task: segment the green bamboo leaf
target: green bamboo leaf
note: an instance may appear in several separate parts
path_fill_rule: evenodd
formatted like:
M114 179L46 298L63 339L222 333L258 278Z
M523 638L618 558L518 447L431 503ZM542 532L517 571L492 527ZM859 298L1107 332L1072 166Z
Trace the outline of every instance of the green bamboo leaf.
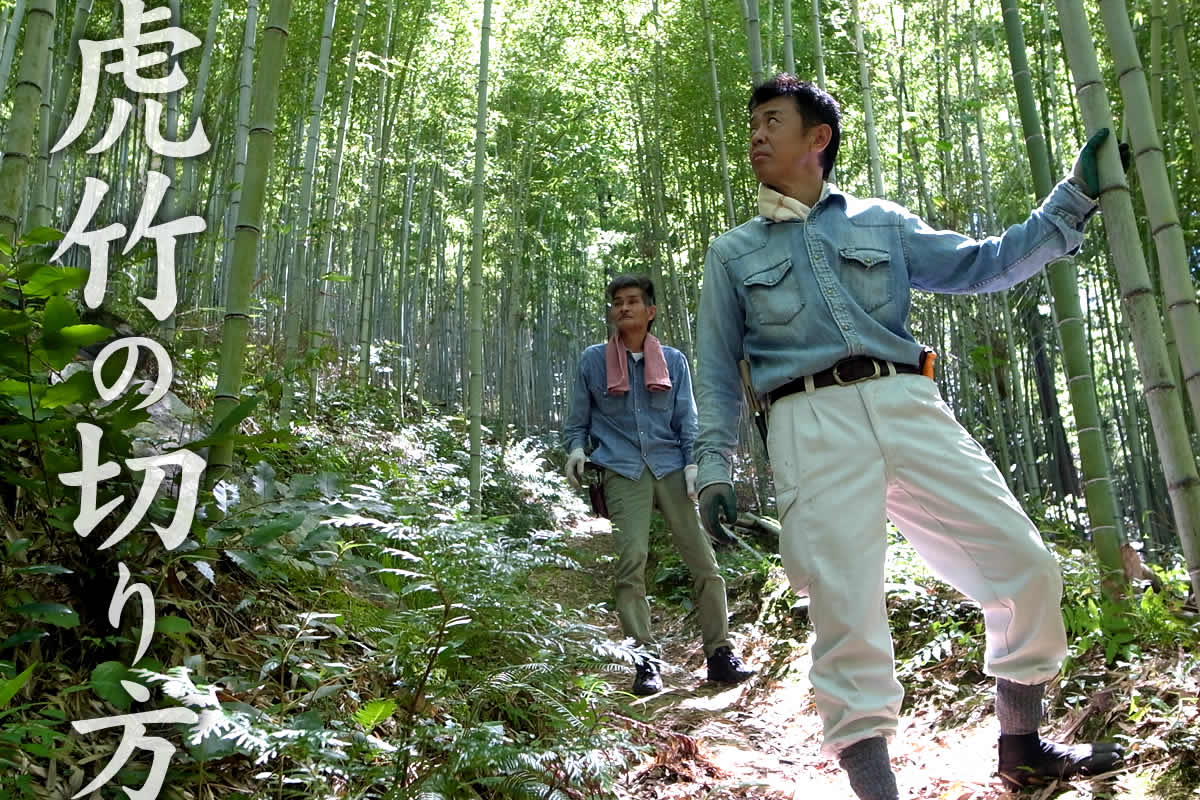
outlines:
M6 638L0 645L0 653L12 647L16 647L45 637L49 635L46 631L38 629L34 630L26 630L20 631Z
M19 606L13 609L16 613L23 615L40 622L46 622L61 627L76 627L79 623L79 618L76 612L68 606L57 603L32 603Z
M35 399L42 395L48 388L46 384L31 384L27 382L14 379L7 379L0 382L0 395L18 398L28 398L29 393L32 392Z
M38 347L52 368L61 369L72 359L78 349L77 345L67 339L61 332L65 329L79 324L79 317L74 303L61 296L54 296L47 301L43 314L43 333Z
M214 428L210 434L202 439L185 444L188 449L195 450L229 440L237 425L248 416L262 399L262 395L257 395L244 400L232 409Z
M298 528L304 521L306 514L302 513L293 513L276 519L269 523L254 530L246 539L246 543L253 547L260 547L273 541L281 536Z
M46 302L43 314L43 336L53 335L65 327L78 324L80 320L74 303L63 297L52 297Z
M58 331L58 335L78 348L101 342L113 335L113 331L100 325L88 324L76 324L64 327Z
M121 684L122 680L134 680L128 669L123 663L116 661L108 661L102 663L93 669L91 676L90 685L95 694L122 710L128 710L133 700Z
M369 732L392 715L397 707L396 701L389 699L376 699L367 703L354 714L354 718Z
M66 236L63 232L49 227L41 226L28 231L22 235L18 241L18 246L26 246L40 244L45 244L62 240Z
M192 630L192 626L189 620L176 616L169 615L157 618L155 626L155 631L171 635L179 635L188 633Z
M83 287L87 281L89 271L84 269L49 265L45 265L33 273L28 280L22 287L22 293L29 297L50 297L64 294L69 291Z
M91 373L87 371L79 371L66 380L47 388L41 398L39 404L41 408L50 409L62 407L77 403L87 403L98 398L98 393Z
M47 574L52 575L73 574L73 570L67 568L56 564L42 564L40 565L33 565L14 568L12 572L23 574Z
M20 674L11 679L0 681L0 708L6 707L13 697L28 681L31 677L34 670L38 663L35 662L28 667Z
M21 336L29 331L33 326L32 320L24 313L20 311L13 311L5 309L0 309L0 330L8 333L14 337Z
M241 550L225 550L226 555L238 565L256 577L261 578L265 576L268 570L268 566L265 561L249 551Z

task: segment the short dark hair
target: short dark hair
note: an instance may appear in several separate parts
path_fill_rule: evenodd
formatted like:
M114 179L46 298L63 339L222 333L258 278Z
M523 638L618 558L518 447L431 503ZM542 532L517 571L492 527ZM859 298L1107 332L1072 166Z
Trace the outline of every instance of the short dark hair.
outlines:
M642 291L643 302L647 307L656 305L654 282L647 276L642 274L623 274L615 277L611 280L606 289L606 297L610 305L615 298L615 294L622 289L636 288ZM648 329L652 328L654 320L650 319Z
M823 89L807 81L802 81L788 73L779 73L753 88L747 109L751 112L758 106L777 97L792 96L806 128L816 124L828 124L832 130L831 138L822 155L823 178L827 179L834 166L840 145L840 107L835 98Z

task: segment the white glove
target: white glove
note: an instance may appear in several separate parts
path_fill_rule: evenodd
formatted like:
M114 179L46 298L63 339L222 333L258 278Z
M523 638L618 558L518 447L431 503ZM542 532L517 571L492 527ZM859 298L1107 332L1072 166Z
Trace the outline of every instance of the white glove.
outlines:
M584 465L586 459L583 448L575 448L569 455L566 465L566 476L571 484L576 488L580 488L583 475Z
M690 464L685 467L684 472L687 493L689 497L693 502L697 500L696 483L698 466L694 464Z

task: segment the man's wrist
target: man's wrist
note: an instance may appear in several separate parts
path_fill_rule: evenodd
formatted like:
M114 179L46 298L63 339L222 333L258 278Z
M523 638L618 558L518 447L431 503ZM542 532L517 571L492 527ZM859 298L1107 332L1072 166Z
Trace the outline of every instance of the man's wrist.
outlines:
M1067 176L1067 183L1080 192L1084 197L1093 202L1098 202L1098 198L1092 195L1089 188L1084 180L1073 173Z
M698 460L697 488L702 488L713 483L726 483L732 486L730 466L727 460L718 453L709 452L701 456Z
M732 491L733 483L729 480L716 480L697 485L697 493L700 493L710 486L719 485L728 485Z

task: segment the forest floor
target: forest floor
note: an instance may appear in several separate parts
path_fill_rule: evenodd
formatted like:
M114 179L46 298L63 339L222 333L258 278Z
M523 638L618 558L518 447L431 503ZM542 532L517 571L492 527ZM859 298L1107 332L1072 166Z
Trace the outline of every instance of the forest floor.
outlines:
M651 599L654 628L662 646L664 692L647 698L630 698L630 708L638 709L664 742L653 755L626 773L618 786L618 797L640 800L801 800L852 799L854 795L836 760L821 753L822 732L808 680L812 631L803 616L768 631L761 621L761 598L740 590L736 578L730 582L731 634L743 657L758 673L745 684L730 688L708 682L694 618L682 607ZM902 799L977 800L1104 798L1200 798L1200 760L1194 747L1185 750L1165 743L1181 727L1200 734L1200 714L1196 707L1197 675L1170 677L1166 658L1160 671L1143 665L1137 677L1088 665L1096 690L1074 708L1053 707L1042 733L1061 741L1084 741L1074 735L1082 729L1100 729L1125 741L1130 757L1124 769L1092 780L1080 780L1016 794L1006 792L995 772L997 725L991 706L992 682L976 669L962 675L961 663L923 668L922 693L905 701L898 736L889 749ZM615 612L611 610L609 527L607 521L588 518L574 532L581 570L542 572L537 586L556 600L575 607L608 603L593 621L621 638ZM1129 695L1136 685L1141 695L1190 696L1190 720L1175 715L1123 724L1117 695ZM632 670L613 674L614 688L626 690L633 679ZM1133 744L1118 734L1136 732L1145 745ZM1055 684L1050 697L1061 696L1064 687Z

